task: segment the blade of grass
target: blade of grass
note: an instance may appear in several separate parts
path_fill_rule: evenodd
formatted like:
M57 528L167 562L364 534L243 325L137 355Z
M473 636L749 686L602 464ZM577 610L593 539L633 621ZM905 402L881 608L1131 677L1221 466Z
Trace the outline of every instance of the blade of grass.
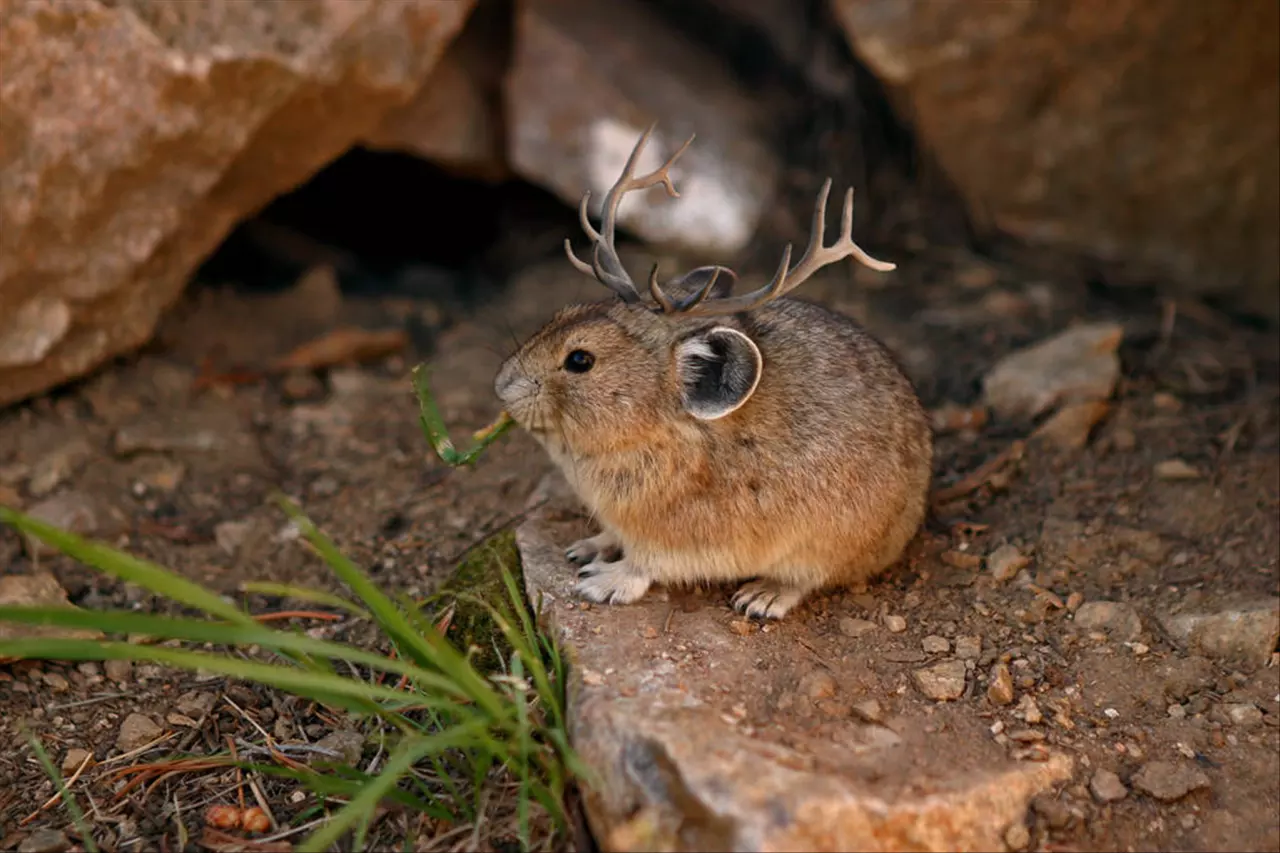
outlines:
M109 634L141 635L159 639L218 644L233 647L255 645L274 650L291 651L323 658L345 660L379 670L406 676L420 689L431 689L467 702L471 697L454 682L441 674L424 669L404 660L381 655L346 645L312 638L303 634L272 629L255 622L239 625L120 611L91 611L62 606L26 607L0 606L0 621L67 628L93 629ZM12 641L18 647L27 648L22 641ZM146 648L130 643L134 648Z
M67 787L61 773L52 761L40 740L24 726L20 726L41 767L53 783L75 826L80 835L87 853L97 853L97 847L92 835L91 828L73 795Z
M305 787L318 797L355 797L366 783L375 777L359 772L357 778L344 778L330 773L307 772L266 764L243 763L236 765L247 771L292 780ZM425 813L436 819L453 821L457 817L453 812L436 802L429 801L397 789L388 792L385 798L405 807Z
M6 507L0 506L0 521L37 538L66 555L117 579L140 586L156 594L234 623L247 625L257 624L250 615L225 601L221 596L158 565L100 543L93 542ZM327 669L300 655L295 658L300 665L318 671ZM366 713L374 712L373 708L365 708Z
M264 582L246 582L241 585L241 590L247 593L254 593L295 599L340 609L357 617L373 621L373 617L367 611L342 597L325 592L287 584Z
M34 537L77 560L117 579L140 586L154 593L229 621L244 624L254 623L251 616L227 602L218 595L159 566L102 544L93 542L8 508L0 506L0 521Z
M519 839L522 849L529 849L529 821L530 777L528 757L533 751L533 747L526 692L514 684L511 691L516 710L517 735L519 739L519 753L526 758L520 762L516 770L520 786L520 792L517 804ZM524 679L524 669L521 656L517 651L511 658L511 673L518 683Z
M419 365L412 370L413 387L419 403L420 413L419 421L424 435L438 458L452 467L473 465L488 447L513 426L514 422L505 410L491 425L473 434L473 447L466 451L458 451L450 438L431 391L429 380L429 369L424 365Z
M403 612L350 560L287 498L280 498L279 502L304 536L339 577L369 609L380 626L405 654L409 655L421 666L435 666L465 689L474 701L495 717L503 715L499 696L474 669L464 657L433 629L423 632L415 630Z
M445 707L462 715L468 710L448 698L437 698L367 683L355 679L303 670L289 666L266 664L210 653L156 646L137 646L129 643L58 638L25 638L12 641L0 641L0 656L70 660L102 660L115 659L144 660L188 670L201 670L272 686L312 698L329 697L317 701L330 701L334 697L372 702L383 701L404 707L425 706ZM375 706L384 717L388 708ZM364 706L352 707L358 714Z
M453 747L466 746L479 728L463 726L442 734L410 736L401 741L391 753L381 773L362 787L360 791L322 827L302 842L297 849L299 853L319 853L328 849L358 821L367 819L379 803L420 760L429 754Z

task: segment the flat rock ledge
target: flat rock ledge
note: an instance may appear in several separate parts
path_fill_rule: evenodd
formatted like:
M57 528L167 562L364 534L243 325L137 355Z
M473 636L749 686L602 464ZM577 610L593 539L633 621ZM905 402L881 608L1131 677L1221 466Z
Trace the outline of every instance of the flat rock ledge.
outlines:
M898 690L869 691L866 662L823 646L824 639L800 620L762 628L739 618L727 606L727 590L684 591L655 589L640 603L623 607L584 606L572 593L575 572L562 554L567 544L590 531L562 478L550 474L531 498L529 516L516 532L527 592L570 659L569 699L571 738L596 778L585 798L588 821L602 850L781 850L1001 850L1007 828L1023 822L1032 796L1071 777L1074 765L1067 755L1047 751L1040 761L1012 761L996 746L973 706L927 702Z

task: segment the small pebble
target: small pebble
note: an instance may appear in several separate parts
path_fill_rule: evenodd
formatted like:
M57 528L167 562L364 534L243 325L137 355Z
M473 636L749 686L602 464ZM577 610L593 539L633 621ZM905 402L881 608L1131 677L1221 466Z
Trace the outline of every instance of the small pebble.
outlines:
M946 638L936 635L929 635L924 638L922 642L922 647L925 652L929 654L943 654L950 650L950 643Z
M1002 582L1012 579L1018 572L1029 564L1030 560L1015 546L1011 544L1004 544L995 549L987 558L987 566L995 580Z
M893 614L884 616L884 624L886 629L892 633L901 633L907 629L907 622L905 618L899 615Z
M1125 798L1129 791L1118 775L1109 770L1099 769L1093 775L1089 784L1090 791L1099 802L1114 802Z
M830 698L836 694L836 682L830 674L824 671L814 671L803 676L800 680L798 690L812 700Z
M1210 787L1210 782L1206 775L1194 765L1164 761L1152 761L1144 765L1133 777L1131 781L1134 788L1160 801L1171 802L1180 799L1193 791Z
M34 831L17 845L18 853L62 853L70 848L70 840L63 831L47 828L41 828Z
M865 722L878 724L883 722L885 718L884 710L880 702L874 698L870 698L853 704L851 708L852 713Z
M1158 462L1153 469L1155 474L1159 479L1175 481L1199 479L1202 475L1198 470L1185 461L1179 458L1174 458Z
M862 636L877 629L875 623L865 619L849 617L844 617L839 622L839 630L843 635L848 637L857 638Z
M81 748L70 748L65 754L61 765L61 769L64 774L69 775L74 774L80 767L92 754L89 750Z
M1135 640L1142 630L1141 619L1133 607L1123 602L1105 601L1091 601L1081 605L1074 614L1074 622L1080 630L1088 632L1099 631L1118 641L1125 642Z
M1043 715L1034 699L1031 695L1024 695L1022 702L1019 706L1018 710L1024 721L1031 725L1039 725L1043 720Z
M43 679L45 683L53 692L58 693L64 692L68 690L70 686L68 679L60 673L50 672L44 674Z
M152 720L147 716L137 713L131 713L125 719L121 725L117 738L116 746L123 752L130 752L143 746L158 738L163 734L163 730Z
M974 635L957 637L955 641L955 653L957 657L966 660L976 660L981 656L982 644L982 636Z
M757 629L751 621L743 619L735 619L730 622L729 626L732 632L740 636L745 636L752 633Z
M1226 713L1232 724L1244 728L1250 728L1263 724L1263 715L1260 709L1252 703L1236 703L1225 706Z
M1174 704L1168 705L1167 713L1170 718L1177 719L1184 719L1186 716L1186 709L1180 704Z
M1012 703L1014 698L1014 687L1011 675L1007 665L1003 663L998 663L993 668L987 690L987 696L989 701L996 705L1006 706Z
M325 762L335 762L351 767L358 766L366 739L360 731L339 729L331 732L319 740L314 746L319 750L323 749L324 753L317 753L316 761Z
M966 684L966 667L962 661L953 660L940 663L914 671L913 675L918 688L927 697L936 701L952 701L963 697Z
M132 664L129 660L115 659L105 661L103 665L105 673L108 679L118 684L124 684L132 679Z

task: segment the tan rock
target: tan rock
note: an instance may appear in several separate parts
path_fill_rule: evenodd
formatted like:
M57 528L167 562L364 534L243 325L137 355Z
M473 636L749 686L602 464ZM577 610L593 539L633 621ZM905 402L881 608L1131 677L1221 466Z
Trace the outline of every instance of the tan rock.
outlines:
M707 52L665 25L647 5L635 0L613 0L606 4L584 0L520 0L517 5L512 63L506 85L509 157L514 171L577 207L585 190L592 193L591 215L597 218L604 193L615 180L643 131L656 120L658 127L637 164L637 174L656 168L695 132L698 137L670 173L681 198L671 199L660 186L628 197L621 205L617 223L648 242L731 264L753 235L774 191L779 172L763 129L770 118ZM838 199L844 187L832 191Z
M722 629L732 617L721 594L689 592L676 608L659 590L630 606L580 609L572 595L574 573L563 557L564 544L582 533L565 510L573 505L560 476L552 475L529 504L542 503L516 532L528 594L543 604L548 623L572 661L569 715L576 748L599 780L586 799L587 819L604 850L1001 850L1003 829L1022 819L1033 795L1071 776L1072 760L1055 752L1044 762L1014 762L986 733L980 721L948 704L929 704L934 732L926 735L923 706L900 706L886 725L880 699L865 695L838 716L824 716L825 737L811 737L795 714L796 694L825 695L829 687L818 674L797 685L797 672L814 670L811 654L784 631L758 632L745 639ZM645 625L667 624L664 633L638 644ZM832 675L841 691L861 689L846 676Z
M1280 5L1266 0L1244 3L1227 19L1212 4L1074 0L1055 3L975 3L970 0L830 0L854 50L890 88L899 109L974 210L1005 231L1031 241L1083 250L1134 275L1199 293L1235 291L1246 305L1275 317L1280 311L1277 289L1280 272L1280 166L1275 155L1280 140L1280 57L1274 36L1280 28Z
M415 155L473 179L497 182L509 177L502 123L502 81L509 49L503 42L503 28L510 26L502 4L480 6L442 56L417 94L407 103L390 111L362 143L370 149L397 151Z
M8 574L0 575L0 605L14 607L70 607L67 594L51 573L41 571L28 575ZM88 630L66 629L48 626L29 625L12 622L0 622L0 642L20 644L24 640L40 638L98 639L102 636L100 632ZM0 663L15 659L0 652Z
M131 752L144 746L160 737L164 730L159 726L148 716L135 712L128 715L121 724L117 737L116 746L123 753Z
M1174 641L1186 649L1249 671L1262 668L1268 664L1280 638L1280 597L1258 597L1219 602L1216 607L1192 608L1173 613L1160 613L1158 617L1164 629Z
M162 311L176 299L190 273L243 217L304 180L376 126L386 112L412 97L469 12L475 0L324 0L317 2L174 3L167 0L129 0L109 5L89 0L63 0L53 3L17 2L0 19L0 240L0 406L85 373L148 340Z
M1110 396L1119 377L1120 365L1117 352L1124 330L1119 324L1100 323L1073 326L1041 342L1009 354L996 363L983 379L984 396L987 404L1000 416L1011 419L1032 418L1063 402L1103 400Z
M1033 433L1033 438L1047 442L1062 449L1073 450L1082 448L1087 444L1094 427L1108 414L1110 407L1109 403L1099 400L1068 404L1053 415Z

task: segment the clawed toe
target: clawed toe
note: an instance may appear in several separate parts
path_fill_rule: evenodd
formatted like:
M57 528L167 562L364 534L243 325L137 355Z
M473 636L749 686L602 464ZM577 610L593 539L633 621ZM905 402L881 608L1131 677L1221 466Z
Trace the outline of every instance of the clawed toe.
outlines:
M599 559L604 562L612 562L621 558L622 553L614 537L607 533L601 533L596 536L583 539L573 543L565 551L565 555L568 561L577 565L583 565Z
M629 564L622 560L610 563L603 563L597 560L580 569L577 574L578 582L575 586L576 593L586 599L595 603L620 605L633 603L643 597L651 585L649 578L633 570Z
M780 620L803 599L805 592L784 586L774 581L761 580L745 583L736 591L731 600L732 607L739 612L751 618Z

